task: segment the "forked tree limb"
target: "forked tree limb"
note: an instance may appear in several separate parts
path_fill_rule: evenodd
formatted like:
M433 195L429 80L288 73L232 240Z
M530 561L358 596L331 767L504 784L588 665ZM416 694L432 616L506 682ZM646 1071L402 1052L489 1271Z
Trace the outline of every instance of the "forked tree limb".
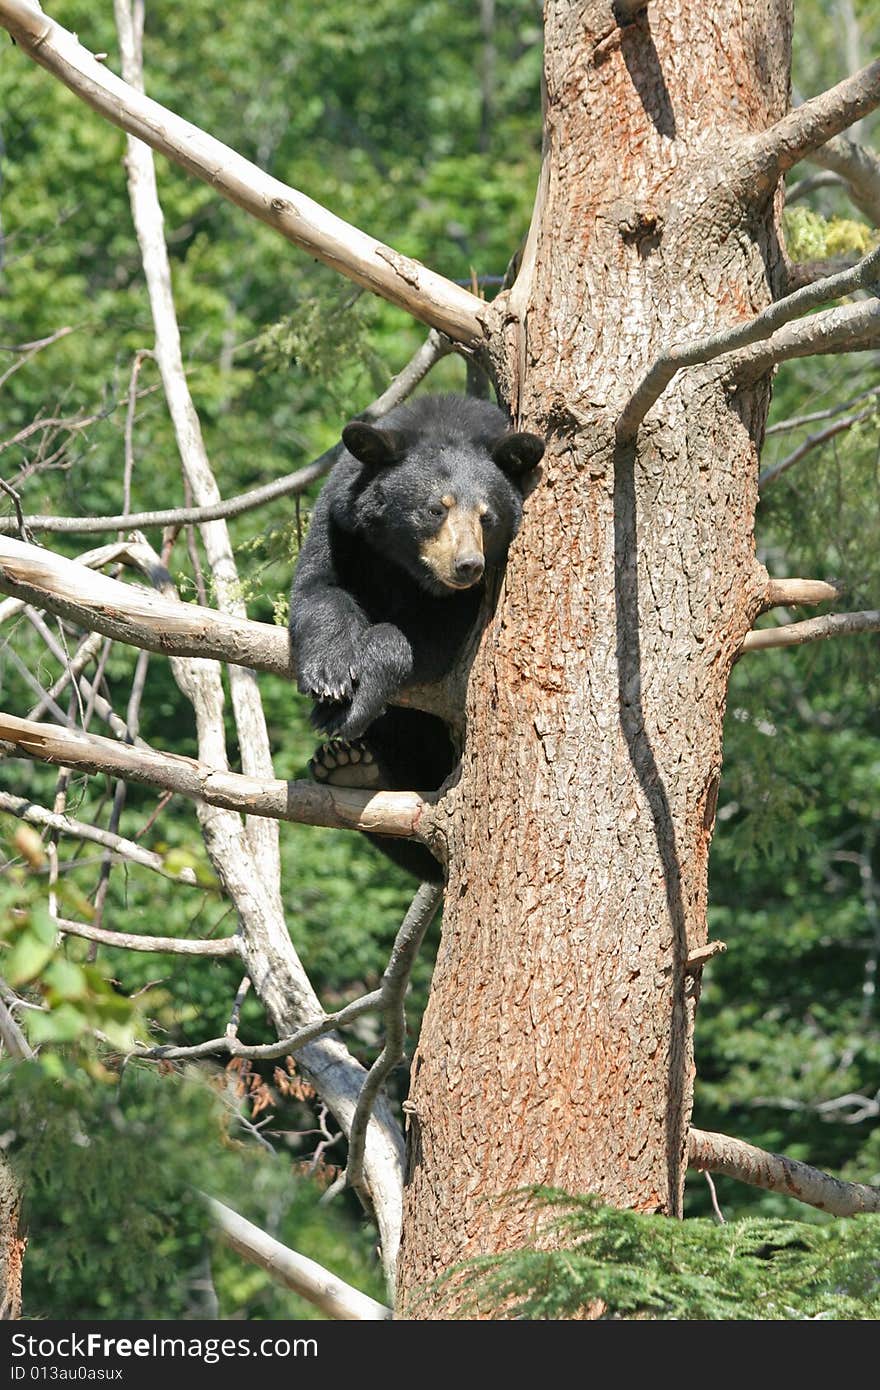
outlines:
M880 246L862 258L855 266L805 286L770 305L752 320L715 333L695 342L673 346L656 359L634 390L619 417L616 428L618 442L625 446L633 441L644 418L680 370L686 367L703 364L768 340L786 324L824 303L880 280ZM878 63L878 83L880 83L880 63Z
M205 1201L214 1224L225 1244L249 1261L266 1271L275 1281L292 1290L321 1309L329 1317L342 1320L386 1320L392 1317L391 1309L346 1283L322 1266L284 1245L219 1201L205 1196Z
M764 341L732 353L723 363L725 375L731 380L749 383L784 361L804 356L825 355L880 349L880 304L873 299L824 310L797 321L786 324Z
M34 723L0 712L0 741L17 754L51 764L98 774L103 773L178 793L190 799L242 813L299 823L423 840L431 815L431 803L414 792L367 792L329 787L306 781L263 780L217 769L189 757L119 743L98 736L45 723Z
M77 37L57 24L31 0L0 0L0 24L12 35L19 47L107 120L156 149L295 244L349 278L467 346L476 347L484 342L483 300L416 261L401 254L339 218L297 190L272 177L217 140L120 79L78 42Z
M844 1217L880 1211L880 1187L842 1181L811 1166L779 1154L771 1153L732 1137L691 1128L689 1133L688 1164L692 1169L726 1175L752 1186L789 1196L838 1217Z

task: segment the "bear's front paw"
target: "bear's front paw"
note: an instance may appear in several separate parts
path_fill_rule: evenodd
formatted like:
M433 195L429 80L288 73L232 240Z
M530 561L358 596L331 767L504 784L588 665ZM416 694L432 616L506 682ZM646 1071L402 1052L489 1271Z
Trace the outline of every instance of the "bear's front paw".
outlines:
M298 672L298 689L317 703L350 704L359 681L359 671L353 653L346 657L337 658L331 653L315 661L304 663Z

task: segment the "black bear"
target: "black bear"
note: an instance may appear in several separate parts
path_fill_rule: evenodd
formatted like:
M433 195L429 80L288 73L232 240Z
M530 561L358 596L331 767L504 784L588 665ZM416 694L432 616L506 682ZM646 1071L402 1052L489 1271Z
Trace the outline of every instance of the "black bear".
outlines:
M404 708L385 708L406 684L437 680L451 670L479 615L486 569L502 565L521 519L522 497L517 481L541 459L545 442L534 434L510 432L505 412L487 401L450 395L426 396L390 412L375 425L353 420L341 433L346 451L320 493L298 563L292 589L290 628L299 690L313 699L312 724L333 738L318 749L309 767L316 780L365 789L436 790L454 768L454 755L446 724L431 715ZM442 868L425 847L402 839L370 836L385 853L421 878L442 881Z

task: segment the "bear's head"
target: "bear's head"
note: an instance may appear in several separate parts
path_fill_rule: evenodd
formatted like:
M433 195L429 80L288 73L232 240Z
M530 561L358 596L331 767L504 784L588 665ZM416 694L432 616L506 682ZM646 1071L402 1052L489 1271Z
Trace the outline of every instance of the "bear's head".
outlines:
M376 551L398 564L431 593L445 595L471 588L481 580L486 566L501 563L520 523L522 508L520 480L540 462L545 442L535 434L509 431L505 414L489 402L458 396L427 396L391 412L376 425L354 420L343 429L343 443L360 467L352 482L353 527Z

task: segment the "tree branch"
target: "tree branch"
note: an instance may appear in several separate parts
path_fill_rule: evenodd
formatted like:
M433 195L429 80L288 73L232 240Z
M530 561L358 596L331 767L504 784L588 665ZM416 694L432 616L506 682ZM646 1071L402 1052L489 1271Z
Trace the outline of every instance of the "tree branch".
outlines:
M57 918L59 932L120 949L197 956L220 957L240 954L240 939L236 937L221 938L214 940L148 936L114 931L76 922L69 919Z
M821 304L874 283L880 276L880 246L860 260L855 266L801 288L771 305L750 321L718 332L689 345L674 346L659 357L645 374L622 411L616 426L618 444L625 445L633 443L642 421L681 368L707 363L719 357L748 347L762 340L770 340L782 326ZM859 305L853 307L860 310L871 306L876 317L877 306Z
M880 60L876 60L859 72L845 79L834 87L802 104L751 141L747 165L747 176L768 190L786 172L802 159L810 155L880 104Z
M23 517L25 526L33 533L41 532L86 534L125 529L143 529L205 522L236 517L285 496L299 495L313 483L327 474L343 453L345 447L339 442L303 468L235 497L204 506L182 507L102 517L82 517L27 515ZM369 422L375 421L404 401L428 374L435 364L453 351L453 344L448 337L432 329L407 364L380 395L355 418ZM18 529L17 518L0 517L0 534L12 534Z
M65 30L29 0L0 0L0 22L29 57L43 66L106 119L156 149L313 256L456 340L474 348L483 342L483 301L463 288L368 236L297 191L270 176L228 147L160 105L114 75Z
M377 1010L382 1004L382 990L376 990L353 1001L334 1014L324 1015L274 1043L248 1045L241 1043L235 1035L227 1033L223 1036L187 1046L160 1045L135 1048L135 1055L144 1059L170 1061L194 1060L210 1056L224 1055L251 1060L275 1060L295 1053L337 1029L350 1025L365 1013Z
M795 449L776 463L761 472L759 476L759 491L774 481L814 449L820 447L830 439L867 419L876 416L876 407L870 407L860 412L836 421L822 430L812 434Z
M880 347L880 305L875 299L851 304L823 311L798 322L787 324L765 342L731 355L729 362L725 364L725 373L729 379L744 382L756 379L781 362L799 357L873 350Z
M118 743L98 736L43 723L34 723L0 712L0 742L7 742L17 754L55 765L118 776L134 782L159 787L216 807L293 822L424 840L430 803L415 792L364 792L301 781L262 780L213 768L192 758Z
M391 1309L379 1303L343 1281L322 1266L287 1247L222 1203L204 1195L209 1212L225 1244L249 1261L268 1272L274 1280L317 1306L329 1317L342 1320L386 1320L392 1317Z
M195 872L188 867L175 874L166 868L161 855L143 848L135 842L105 830L74 819L65 814L56 813L22 798L0 791L0 810L33 824L42 826L78 840L91 842L100 845L119 858L159 873L170 880L191 886L197 883Z
M740 655L744 652L797 645L838 636L880 631L880 610L871 610L858 612L828 615L767 629L754 630L747 634L740 649Z
M697 1170L724 1174L747 1184L789 1196L836 1216L850 1216L880 1211L880 1187L844 1182L808 1165L781 1155L768 1152L729 1136L690 1129L688 1165Z
M769 578L762 612L776 606L785 606L793 604L815 604L838 599L845 589L841 583L795 578Z
M42 547L0 536L0 591L13 596L0 606L0 622L20 611L26 603L47 610L74 623L130 645L173 657L198 657L245 666L295 680L288 629L225 614L104 576L89 567L107 559L135 563L161 586L171 581L165 569L150 562L150 549L140 541L116 544L85 553L78 561L70 561ZM394 702L445 717L449 712L450 696L446 684L439 682L401 690Z
M386 1078L405 1056L404 1046L406 1027L404 1001L414 963L425 934L442 901L444 891L440 885L424 882L418 888L398 933L382 982L382 1007L385 1030L385 1041L382 1051L368 1073L360 1094L349 1134L349 1151L346 1175L347 1184L356 1189L364 1188L363 1164L367 1130L375 1100Z
M836 175L843 180L853 204L868 217L875 226L880 226L880 159L872 151L843 136L835 136L808 155L810 162Z

